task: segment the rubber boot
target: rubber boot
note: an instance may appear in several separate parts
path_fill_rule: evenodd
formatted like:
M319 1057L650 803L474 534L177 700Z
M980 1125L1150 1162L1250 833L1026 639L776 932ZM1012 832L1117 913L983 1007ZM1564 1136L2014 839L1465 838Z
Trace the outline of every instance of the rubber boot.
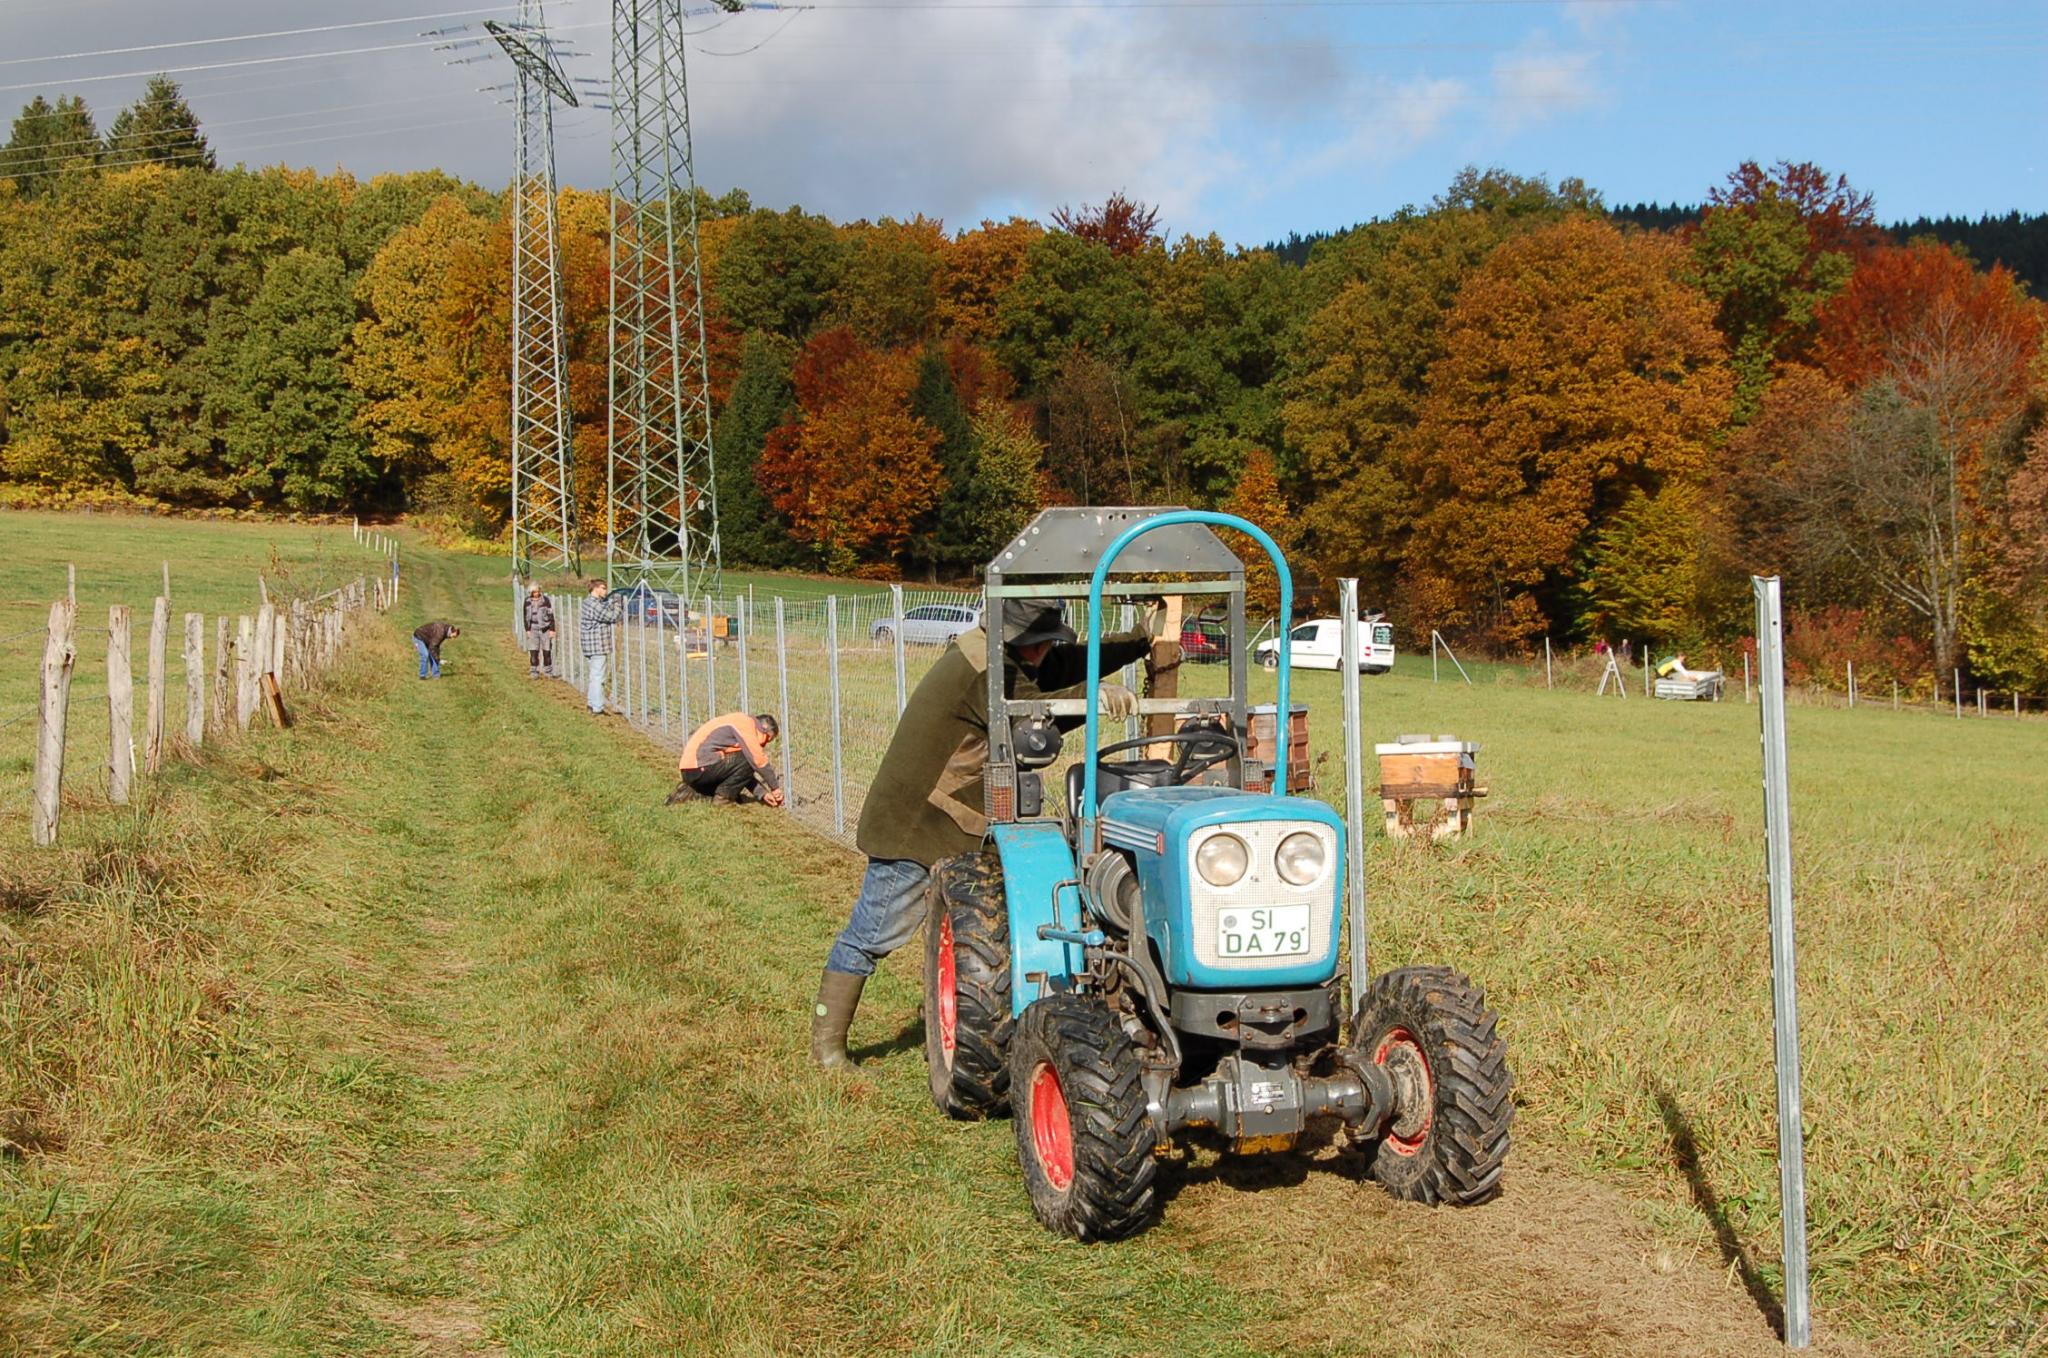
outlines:
M812 1019L810 1048L813 1062L825 1070L850 1069L854 1064L847 1050L847 1035L865 983L866 977L827 970L823 972Z

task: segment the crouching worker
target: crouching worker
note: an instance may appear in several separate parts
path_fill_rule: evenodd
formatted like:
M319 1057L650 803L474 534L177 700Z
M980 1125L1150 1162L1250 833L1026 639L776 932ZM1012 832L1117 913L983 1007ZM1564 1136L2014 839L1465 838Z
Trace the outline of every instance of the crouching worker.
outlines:
M912 692L866 798L857 829L856 846L868 856L866 875L848 922L827 957L811 1023L811 1058L826 1069L851 1066L846 1037L866 980L881 959L910 941L923 920L930 869L944 859L980 852L988 827L984 813L982 780L988 754L988 636L979 626L958 636ZM1017 599L1003 601L1004 693L1013 700L1074 695L1086 682L1087 652L1050 601ZM1103 638L1101 668L1110 672L1147 656L1166 613L1162 604L1148 613L1145 630ZM1098 690L1100 711L1106 719L1121 719L1137 712L1137 697L1124 685L1104 681ZM1084 721L1079 717L1058 720L1061 729L1073 729Z
M679 765L680 783L668 800L670 805L706 796L724 804L756 799L773 808L784 804L778 772L766 749L779 733L779 724L773 715L735 712L716 717L696 728L684 746Z

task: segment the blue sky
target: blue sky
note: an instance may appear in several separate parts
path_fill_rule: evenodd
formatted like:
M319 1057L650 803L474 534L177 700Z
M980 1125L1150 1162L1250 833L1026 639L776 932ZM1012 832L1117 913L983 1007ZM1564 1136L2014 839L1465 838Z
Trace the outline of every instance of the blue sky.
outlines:
M1300 0L1270 6L1206 0L821 0L813 10L693 18L690 59L699 176L711 190L741 185L767 206L797 202L840 218L928 213L954 226L1123 192L1162 205L1168 226L1247 243L1345 224L1431 198L1468 162L1587 179L1612 202L1697 200L1742 159L1813 159L1876 195L1880 216L2048 210L2048 4L1753 3L1749 0ZM447 65L488 49L435 50L421 30L479 23L483 0L362 0L346 9L299 0L0 0L0 98L11 109L39 91L84 93L106 124L153 68L204 67L179 74L223 159L380 172L437 166L494 185L510 172L511 118L482 87L510 78L502 59ZM552 0L546 11L586 78L607 74L607 0ZM562 114L559 151L564 181L596 187L608 179L605 114L583 109ZM338 24L349 27L250 40L245 35Z

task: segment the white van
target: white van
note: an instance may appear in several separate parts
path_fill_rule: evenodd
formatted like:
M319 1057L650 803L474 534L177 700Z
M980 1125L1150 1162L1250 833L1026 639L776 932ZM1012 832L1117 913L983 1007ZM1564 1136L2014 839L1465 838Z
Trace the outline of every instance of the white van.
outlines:
M1341 620L1334 618L1324 618L1298 624L1290 634L1292 664L1295 668L1337 670L1341 667L1342 644ZM1382 674L1392 670L1396 654L1393 626L1378 613L1356 621L1360 673ZM1261 643L1255 651L1261 664L1270 669L1278 667L1279 643L1277 638Z

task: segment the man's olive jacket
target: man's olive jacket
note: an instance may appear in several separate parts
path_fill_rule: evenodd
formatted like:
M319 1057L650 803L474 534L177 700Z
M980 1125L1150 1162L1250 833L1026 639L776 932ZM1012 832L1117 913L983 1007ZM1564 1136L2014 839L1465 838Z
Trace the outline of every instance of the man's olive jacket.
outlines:
M856 845L871 858L912 860L930 866L945 858L977 851L986 833L982 778L988 755L987 636L980 627L959 635L912 692L865 800L857 830ZM1086 682L1087 650L1084 642L1054 646L1033 676L1005 657L1005 693L1013 700L1077 695ZM1148 654L1152 641L1143 630L1103 637L1101 669L1105 677Z

